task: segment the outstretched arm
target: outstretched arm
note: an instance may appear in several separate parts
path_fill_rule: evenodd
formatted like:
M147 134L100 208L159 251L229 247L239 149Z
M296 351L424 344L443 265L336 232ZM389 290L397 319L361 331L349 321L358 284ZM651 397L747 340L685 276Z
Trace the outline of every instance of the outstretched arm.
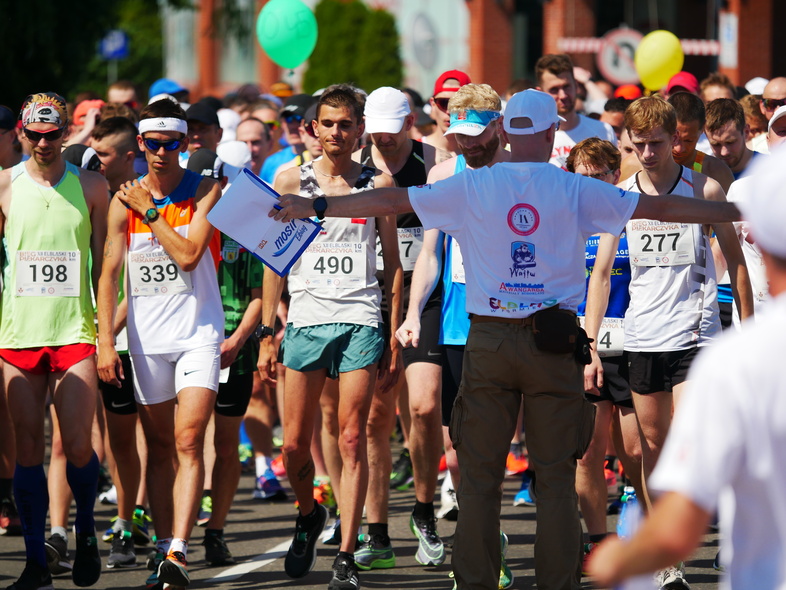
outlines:
M383 217L413 211L406 188L387 187L375 189L338 197L331 197L327 200L328 204L326 215L332 217ZM283 194L279 202L279 208L271 211L268 216L284 222L294 219L310 217L314 215L313 200L293 194Z

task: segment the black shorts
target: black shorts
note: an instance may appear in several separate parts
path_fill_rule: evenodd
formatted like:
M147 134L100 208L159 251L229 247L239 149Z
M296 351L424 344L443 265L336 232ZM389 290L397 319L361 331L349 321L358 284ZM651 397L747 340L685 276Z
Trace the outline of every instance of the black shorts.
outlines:
M244 416L252 394L253 384L253 372L246 372L238 375L231 367L229 377L227 383L220 383L214 407L216 414L228 417L242 417Z
M628 375L631 390L639 394L649 394L664 391L671 392L675 386L686 381L689 368L699 349L696 347L686 350L662 352L627 352L628 358Z
M425 362L440 365L442 364L443 348L439 343L441 319L441 300L427 303L421 315L421 328L420 339L418 347L410 347L403 349L403 358L404 366L407 367L416 362Z
M461 380L465 347L464 345L443 345L442 400L442 426L449 426L454 403L458 393Z
M121 387L117 387L99 380L99 387L106 411L119 415L132 415L137 413L137 406L134 394L133 375L133 371L129 354L119 354L125 378L121 382Z
M718 301L719 312L719 316L721 324L723 331L731 327L732 327L733 309L734 303L726 301Z
M589 393L585 393L586 399L593 403L604 401L611 401L614 405L622 407L633 408L632 396L627 378L628 369L627 364L627 352L623 356L603 358L602 361L604 372L604 384L600 391L600 395L596 395Z

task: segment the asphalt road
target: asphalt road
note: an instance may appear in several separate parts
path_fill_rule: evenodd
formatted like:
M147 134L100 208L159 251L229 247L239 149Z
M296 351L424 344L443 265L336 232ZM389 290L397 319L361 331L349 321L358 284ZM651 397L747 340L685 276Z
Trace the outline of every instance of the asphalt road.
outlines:
M203 562L202 530L195 527L189 551L190 589L207 588L224 588L228 590L273 589L325 590L330 578L330 567L338 549L318 543L318 559L314 570L303 579L291 580L283 572L283 559L294 529L296 512L292 501L276 504L267 504L250 499L254 481L251 475L243 475L224 535L238 564L227 568L207 568ZM450 574L450 558L440 567L422 567L415 560L416 542L407 525L414 500L412 490L391 492L390 513L390 533L396 553L397 565L394 569L360 572L361 588L420 589L451 590L453 583ZM508 561L515 575L513 588L521 590L535 588L533 550L535 527L535 509L531 507L512 507L512 500L519 487L518 478L507 478L502 513L502 525L510 540ZM717 535L707 535L703 545L687 565L687 578L694 590L716 589L718 585L718 574L712 568L712 562L717 551ZM0 537L0 588L8 586L18 577L24 563L24 545L21 537ZM149 572L144 568L145 548L137 550L140 565L135 568L120 570L105 570L95 589L142 588ZM114 507L96 503L96 518L102 532L114 514ZM76 588L68 575L54 578L54 586L59 589ZM439 532L443 535L453 534L454 522L440 521ZM104 562L110 546L99 541ZM615 517L609 517L609 530L615 530ZM593 588L586 580L583 587Z

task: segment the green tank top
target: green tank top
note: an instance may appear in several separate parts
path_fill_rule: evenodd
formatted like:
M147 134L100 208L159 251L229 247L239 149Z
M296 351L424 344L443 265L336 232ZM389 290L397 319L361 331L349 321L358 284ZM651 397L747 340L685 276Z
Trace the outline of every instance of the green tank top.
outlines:
M20 349L96 342L89 267L91 227L89 212L80 181L78 168L69 163L61 180L52 188L39 185L28 175L24 162L12 168L11 197L3 241L3 289L0 310L0 348Z

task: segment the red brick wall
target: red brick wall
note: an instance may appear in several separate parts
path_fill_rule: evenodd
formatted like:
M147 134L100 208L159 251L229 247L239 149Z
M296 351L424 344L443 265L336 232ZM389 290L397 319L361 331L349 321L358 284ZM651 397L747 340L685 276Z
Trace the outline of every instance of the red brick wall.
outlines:
M543 53L561 53L557 44L560 37L596 37L596 23L591 0L552 0L544 4L544 34ZM594 54L570 54L575 65L583 67L593 72L595 71Z
M511 15L503 5L496 0L467 0L467 6L470 14L469 47L469 76L475 82L490 84L502 96L511 81L512 71L512 32Z
M739 0L729 0L728 9L738 15L738 65L736 69L724 68L720 70L730 77L735 84L741 85L755 76L770 78L784 73L773 72L773 61L772 56L774 49L773 2L783 0L756 0L755 2Z

